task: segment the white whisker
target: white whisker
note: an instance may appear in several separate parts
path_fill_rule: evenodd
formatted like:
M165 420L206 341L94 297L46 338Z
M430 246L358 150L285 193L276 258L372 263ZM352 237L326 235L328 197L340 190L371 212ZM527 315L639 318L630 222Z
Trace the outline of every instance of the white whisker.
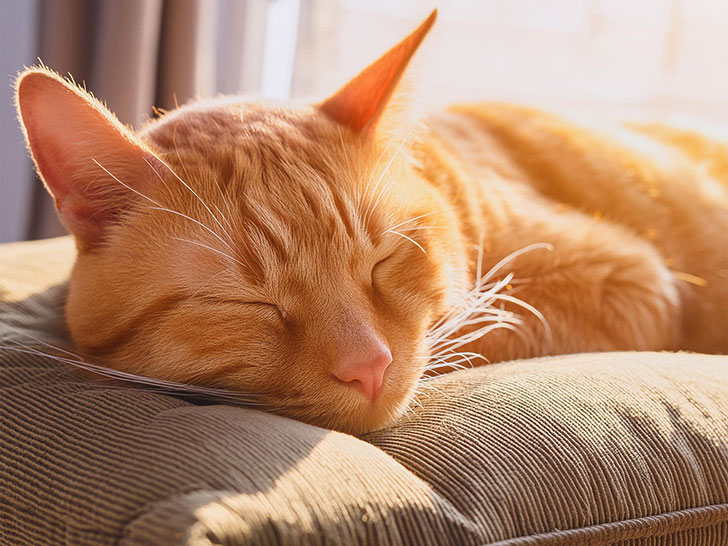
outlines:
M461 296L461 300L465 304L460 308L455 308L448 314L440 318L431 329L431 333L437 330L441 325L447 325L452 315L457 314L468 316L475 311L492 311L490 304L493 296L508 285L513 277L513 273L509 273L503 280L485 286L481 286L480 280L476 281L474 288ZM466 320L466 318L462 318L459 320Z
M418 387L422 387L433 391L439 394L444 396L445 394L443 391L431 384L431 378L421 378L418 383Z
M149 166L168 191L169 193L169 188L167 185L165 180L148 159L145 156L144 160ZM230 229L233 229L229 221L216 205L213 204L214 207L218 212L222 218L226 223ZM174 174L175 174L168 165L162 161L162 160L155 156L158 161ZM218 233L214 233L215 235L219 237ZM220 196L223 196L222 192L220 192ZM208 226L204 226L209 230ZM218 187L219 190L219 184Z
M376 198L371 206L367 208L367 211L365 215L365 224L369 223L376 208L381 201L384 194L383 191L379 190L381 183L387 173L392 166L394 161L404 148L405 145L408 141L412 133L411 129L402 141L395 152L389 160L374 186L372 193ZM390 182L390 188L393 182Z
M146 195L131 187L122 181L102 165L95 159L92 158L92 161L103 170L111 177L117 182L121 185L139 196L153 203L158 206L162 206L158 202L152 199Z
M473 352L456 352L451 349L442 349L434 354L430 359L435 359L446 360L453 357L476 360L485 358L481 354Z
M235 250L231 247L229 243L222 238L215 232L207 226L201 222L189 216L177 211L163 207L159 206L157 207L147 207L151 210L156 210L173 214L184 218L198 225L207 231L215 237L227 247L231 252L235 253Z
M222 225L216 216L214 215L209 207L201 197L191 188L189 184L182 179L167 163L158 158L157 158L169 171L172 175L190 191L205 208L218 225L223 232L228 238L228 240L232 240L230 235ZM176 127L173 136L173 142L176 155L179 162L189 179L189 173L187 173L184 163L181 159L178 148L176 144Z
M408 227L400 228L396 231L411 231L426 230L439 229L443 229L443 226L414 226L412 227ZM383 233L385 233L389 232L389 230L388 230Z
M393 226L384 232L381 233L383 234L387 232L387 231L400 228L400 227L417 220L431 215L436 213L436 211L431 211L431 212L423 214L417 216L404 221L394 226Z
M177 240L198 246L204 248L220 255L236 263L245 268L249 267L242 262L219 250L199 242L181 238L176 237L172 237L172 239Z
M524 279L514 280L514 272L508 273L500 280L489 282L506 264L521 254L537 249L552 249L551 245L543 243L532 244L513 252L501 260L486 273L482 272L484 248L482 234L477 249L477 262L475 266L475 278L473 288L459 296L462 304L452 309L433 324L426 336L426 341L430 351L430 356L424 368L425 372L433 372L450 367L459 369L473 365L473 360L486 357L472 352L460 353L455 351L480 339L494 330L505 329L518 333L524 322L523 318L512 311L503 309L503 305L497 306L498 302L506 302L526 310L540 321L549 337L551 332L545 317L533 306L509 294L502 293L503 290L511 290L511 283L524 283ZM456 335L464 329L469 331Z
M457 370L461 370L468 369L472 368L472 366L465 366L460 363L465 361L460 361L450 362L446 361L444 362L440 362L436 364L430 365L425 368L425 371L434 371L445 368L453 368Z
M104 379L117 380L146 386L145 391L156 391L168 394L203 396L218 400L246 405L256 405L261 403L260 397L252 393L246 393L175 382L141 376L124 372L85 361L75 354L38 339L18 329L17 334L26 336L35 341L50 348L78 358L66 358L50 354L23 343L16 339L4 338L3 341L12 343L12 346L0 346L0 351L7 351L43 357L90 372ZM125 385L118 388L127 388Z
M151 207L147 207L151 210L156 210L170 213L184 218L198 225L210 233L226 246L231 252L235 253L235 251L228 242L223 239L214 231L206 225L199 221L189 216L178 211L167 208L163 206L155 200L133 188L122 181L102 165L96 160L96 159L92 159L93 162L103 170L117 182L129 190L157 206ZM156 170L152 166L152 169L159 178L164 182L162 178ZM145 161L151 166L151 165L145 157Z
M193 293L191 297L193 298L198 295L201 290L205 287L213 280L222 274L228 271L227 269L223 269L210 276L202 285L198 286L197 290Z
M382 147L382 150L377 159L375 166L372 170L372 172L377 172L380 166L382 161L386 155L386 152L389 150L390 146L396 135L396 133L392 133L389 137L385 146ZM357 208L360 209L363 204L363 191L359 195L359 204ZM367 215L369 204L364 211L359 210L360 215L364 219ZM373 192L373 195L376 195L376 186ZM363 219L362 221L365 225L366 222ZM370 186L367 184L367 188Z
M8 327L16 333L27 337L38 343L49 348L63 353L75 358L80 358L79 355L35 337L22 330L18 328L13 327L9 325L5 324L4 326ZM17 341L9 337L4 337L1 341L8 341L15 342Z
M502 259L485 274L482 278L484 280L488 280L506 264L522 254L539 249L543 249L551 251L553 250L553 245L546 243L534 243L512 252Z
M388 229L387 233L391 233L399 236L409 241L419 248L426 256L427 253L423 247L421 245L411 238L397 231L389 230Z
M551 328L544 316L540 311L533 306L522 300L506 294L498 294L495 298L498 300L506 301L523 308L527 310L535 316L543 326L549 340L552 336Z

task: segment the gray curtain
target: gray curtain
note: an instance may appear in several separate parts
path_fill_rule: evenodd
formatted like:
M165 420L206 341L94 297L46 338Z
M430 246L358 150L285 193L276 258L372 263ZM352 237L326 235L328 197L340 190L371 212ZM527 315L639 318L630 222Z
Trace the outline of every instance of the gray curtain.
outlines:
M34 7L25 18L34 17L35 53L31 59L18 62L12 72L20 70L23 64L37 63L37 57L47 66L64 75L70 74L109 106L122 122L137 128L153 115L153 105L167 110L192 98L209 96L219 93L238 93L257 92L260 82L267 0L34 0ZM38 180L33 181L4 179L2 183L2 198L6 206L29 189L24 184L31 184L23 227L10 229L4 224L3 240L44 238L66 233L56 216L52 201ZM17 126L3 128L3 133L13 131L19 138L20 132Z

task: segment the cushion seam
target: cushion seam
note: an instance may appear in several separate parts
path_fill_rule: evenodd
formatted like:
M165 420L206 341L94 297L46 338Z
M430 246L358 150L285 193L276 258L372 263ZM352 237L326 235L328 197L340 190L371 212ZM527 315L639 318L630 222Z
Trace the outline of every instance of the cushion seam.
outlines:
M728 522L728 503L721 503L645 516L637 518L601 523L595 525L554 531L510 538L491 543L487 546L515 546L530 544L534 541L544 545L557 544L571 544L570 540L597 540L597 542L589 542L588 546L600 546L606 544L614 544L615 540L619 541L664 536L678 532L699 529ZM712 515L713 519L709 521L699 521L692 525L681 527L679 523L689 516L695 517L706 514ZM669 519L662 529L654 529L654 524L649 522L655 519ZM582 541L577 544L587 544Z

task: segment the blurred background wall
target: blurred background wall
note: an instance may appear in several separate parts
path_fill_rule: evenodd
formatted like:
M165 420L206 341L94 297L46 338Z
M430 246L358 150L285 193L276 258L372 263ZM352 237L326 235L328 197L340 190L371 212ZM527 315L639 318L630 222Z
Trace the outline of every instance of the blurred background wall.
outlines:
M70 74L108 104L123 122L137 128L154 115L153 106L168 109L194 98L223 93L250 93L278 99L326 96L412 29L435 5L441 10L438 22L418 56L412 78L416 99L429 107L455 100L511 100L618 116L661 117L682 113L728 124L728 0L316 0L0 0L0 57L1 97L0 242L63 234L45 190L32 172L12 104L12 81L19 70L40 60L61 74Z

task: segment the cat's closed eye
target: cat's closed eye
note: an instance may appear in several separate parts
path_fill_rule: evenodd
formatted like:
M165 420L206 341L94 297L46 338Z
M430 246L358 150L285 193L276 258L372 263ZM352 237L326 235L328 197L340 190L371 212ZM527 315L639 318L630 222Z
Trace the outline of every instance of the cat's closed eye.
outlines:
M281 319L285 320L288 316L286 312L279 306L273 303L262 301L243 301L242 303L243 305L254 306L273 312L277 313Z
M276 314L280 320L284 322L288 320L288 315L278 304L262 301L241 301L237 303L247 306L257 307L259 310L268 312Z
M375 263L371 270L370 275L370 284L372 288L376 289L376 284L377 276L384 271L386 271L387 265L391 265L392 259L395 254L391 254Z
M265 301L256 301L228 298L223 298L208 296L202 296L196 295L196 299L207 301L214 304L221 304L219 303L241 306L246 306L275 313L284 321L289 317L288 313L277 304Z

